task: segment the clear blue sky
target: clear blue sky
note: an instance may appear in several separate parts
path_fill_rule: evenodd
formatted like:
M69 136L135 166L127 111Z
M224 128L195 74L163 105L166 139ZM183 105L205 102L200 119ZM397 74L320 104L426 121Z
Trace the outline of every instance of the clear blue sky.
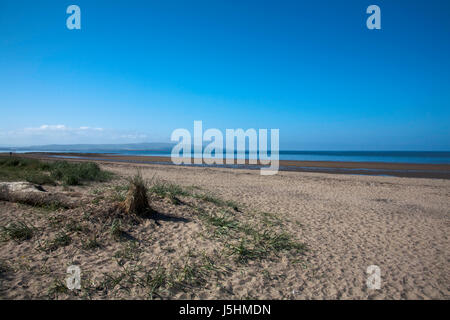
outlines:
M320 150L450 150L450 1L362 1L229 1L210 0L168 1L42 1L0 0L0 145L18 145L56 143L103 143L157 141L168 142L171 132L178 127L192 130L193 120L203 120L204 128L279 128L281 149ZM81 7L81 30L67 30L66 25L66 7L75 3ZM373 3L381 7L381 30L367 30L365 9Z

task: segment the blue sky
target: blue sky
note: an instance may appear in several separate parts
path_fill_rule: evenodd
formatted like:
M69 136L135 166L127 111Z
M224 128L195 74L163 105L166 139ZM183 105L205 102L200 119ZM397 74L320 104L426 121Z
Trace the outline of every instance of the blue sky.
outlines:
M281 149L320 150L450 150L450 1L443 1L249 1L195 1L41 1L1 0L0 8L0 145L35 145L51 143L87 143L168 142L172 131L177 128L193 129L193 120L203 120L203 128L279 128ZM381 30L367 30L365 9L373 3L381 8ZM76 3L81 9L81 30L67 30L66 7Z

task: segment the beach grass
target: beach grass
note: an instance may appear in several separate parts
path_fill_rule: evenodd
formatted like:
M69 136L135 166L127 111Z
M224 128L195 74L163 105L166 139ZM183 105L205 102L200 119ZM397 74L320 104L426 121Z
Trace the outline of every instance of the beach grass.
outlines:
M15 239L19 242L27 238L28 227L31 232L33 247L41 255L51 257L63 252L82 250L87 254L94 255L107 251L112 259L105 270L97 274L90 269L84 270L86 276L92 272L92 277L82 280L81 291L67 291L60 272L56 278L50 278L47 287L40 294L52 299L67 298L92 298L104 295L113 298L129 296L139 292L139 298L162 299L177 297L197 297L197 291L207 287L230 297L237 295L227 284L227 278L242 273L260 263L277 264L281 257L300 260L305 247L280 227L285 221L280 214L253 211L246 205L223 198L216 193L199 187L179 184L175 181L145 180L141 175L130 175L101 186L93 184L76 193L84 193L86 207L65 208L56 206L50 210L41 210L39 216L47 220L42 224L32 222L40 228L30 227L26 224L3 227L2 238ZM25 159L19 162L12 160L1 164L8 168L25 168L48 175L58 186L48 190L64 188L63 176L67 165L48 163ZM131 221L121 205L129 196L137 184L145 192L148 202L156 212L154 222L150 214ZM174 241L169 234L177 229L187 231L188 235ZM95 175L93 167L86 167L86 174L77 173L83 180ZM18 268L27 269L32 263L21 259ZM36 210L30 207L23 207L27 210Z
M14 240L18 242L20 242L31 239L33 235L33 228L29 226L24 222L20 221L16 222L13 222L7 225L0 228L0 232L3 238L9 240Z
M58 297L59 295L64 294L68 294L69 292L69 290L66 285L65 282L59 279L54 279L52 283L50 285L47 291L48 298L53 299L59 298Z
M52 241L49 242L47 249L49 251L54 251L59 248L62 247L64 247L70 244L72 240L70 236L67 233L63 232L59 232Z
M11 269L9 265L8 266L7 262L2 259L0 261L0 277L10 271L11 271Z
M76 163L64 161L46 162L35 159L15 157L0 157L0 179L7 181L19 181L23 180L40 185L55 185L59 183L70 186L79 185L88 182L95 182L93 181L104 182L112 179L112 173L102 170L96 163L90 162L86 162Z
M229 207L236 211L239 211L239 205L235 202L231 200L225 200L210 193L200 193L193 191L200 188L195 186L183 187L175 183L156 181L148 191L153 194L162 198L166 197L166 198L170 199L172 203L177 204L181 204L180 198L181 196L188 197L192 197L200 200L206 202L213 204L220 207Z
M96 237L95 237L88 240L82 246L83 249L88 250L93 250L101 247L101 245L99 241L98 241Z

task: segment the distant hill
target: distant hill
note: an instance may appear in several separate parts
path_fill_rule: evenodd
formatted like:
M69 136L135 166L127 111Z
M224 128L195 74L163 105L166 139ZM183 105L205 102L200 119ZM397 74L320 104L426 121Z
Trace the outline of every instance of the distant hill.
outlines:
M132 144L82 144L60 145L55 144L49 145L32 146L20 147L0 147L1 150L10 151L45 151L50 152L55 151L78 151L82 152L93 151L99 152L114 151L126 150L131 151L164 151L169 150L175 145L171 143L134 143Z

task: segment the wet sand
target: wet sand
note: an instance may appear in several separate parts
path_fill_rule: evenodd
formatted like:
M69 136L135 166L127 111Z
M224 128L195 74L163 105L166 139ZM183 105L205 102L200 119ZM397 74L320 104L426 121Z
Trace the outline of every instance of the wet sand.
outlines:
M280 171L314 172L323 173L351 174L405 177L445 179L450 179L450 164L424 164L402 163L372 162L350 162L316 161L304 161L280 160ZM149 163L164 164L172 164L171 157L153 156L139 156L108 154L82 153L28 153L26 154L20 154L20 156L32 157L42 159L51 159L63 157L68 159L104 161L137 163L144 164ZM259 163L255 165L250 164L247 158L244 165L239 165L238 168L245 169L257 169L261 167Z

